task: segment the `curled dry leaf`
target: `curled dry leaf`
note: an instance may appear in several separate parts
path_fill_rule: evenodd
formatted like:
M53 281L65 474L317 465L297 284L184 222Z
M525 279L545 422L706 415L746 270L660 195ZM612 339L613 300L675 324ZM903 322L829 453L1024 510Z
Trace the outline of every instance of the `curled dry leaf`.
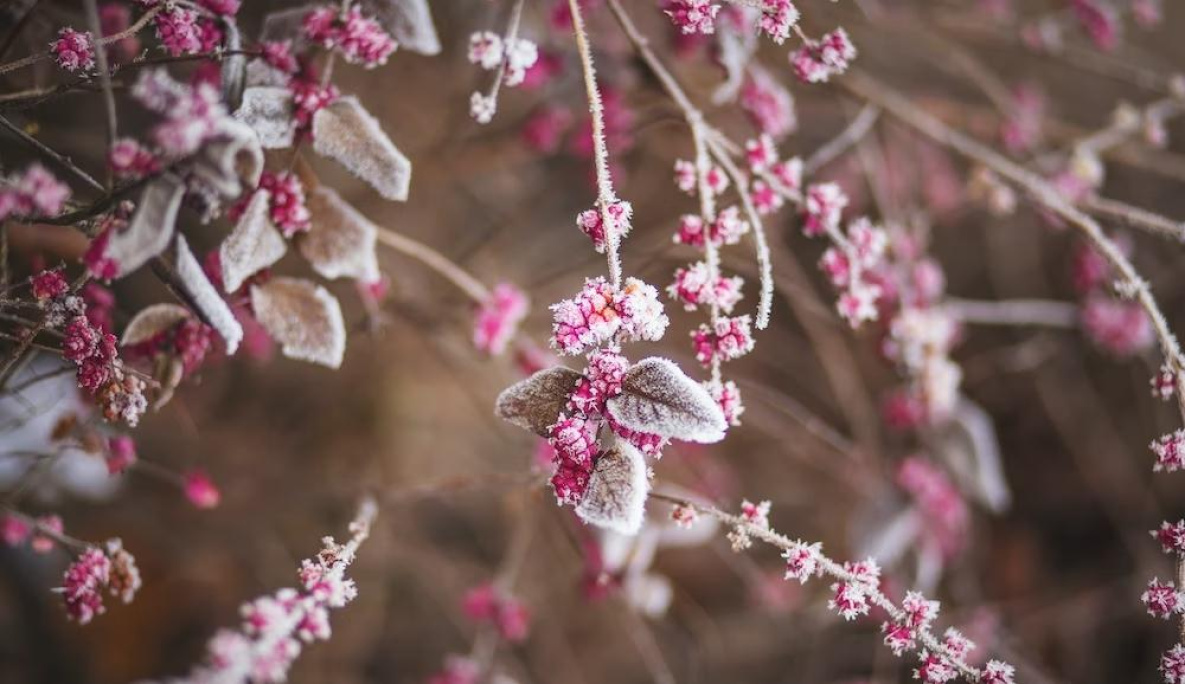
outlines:
M562 366L556 366L538 372L504 390L496 399L495 414L513 424L545 437L549 435L549 428L556 423L578 381L583 377L580 373Z
M252 197L234 229L222 243L219 249L224 288L228 292L236 292L245 280L259 271L277 262L287 251L286 241L270 220L270 192L259 188Z
M374 117L353 97L343 97L317 112L313 118L313 144L316 152L339 162L357 176L372 185L385 199L403 201L407 199L412 169L410 160L398 150L383 131Z
M308 197L307 206L310 213L310 229L298 237L297 245L301 253L318 273L328 279L350 277L365 282L375 282L381 278L376 255L377 227L332 189L324 186L318 186Z
M363 4L378 20L381 24L403 48L425 55L438 55L441 51L441 44L430 12L428 0L364 0Z
M578 516L587 523L607 528L625 535L634 535L641 529L649 486L648 472L644 457L637 449L624 440L617 439L611 448L606 451L598 458L585 493L575 510Z
M262 149L280 149L289 147L293 144L296 126L293 116L293 98L290 90L286 87L252 85L244 91L241 105L234 116L252 129L259 139Z
M110 236L104 255L115 262L118 268L117 276L121 277L135 270L164 251L173 235L185 188L183 180L171 174L165 174L150 183L142 194L134 214L124 230L115 232Z
M146 307L136 314L126 327L120 340L120 346L134 346L148 341L160 334L172 328L179 323L193 317L187 308L179 305L170 303L160 303Z
M258 137L250 126L233 119L228 119L222 122L219 135L201 148L195 157L191 171L192 177L228 200L237 199L244 187L253 188L258 185L264 165L263 151Z
M256 317L271 337L278 341L285 356L334 368L339 368L344 355L346 339L345 327L339 303L325 288L304 279L277 277L263 285L251 287L251 301Z
M982 407L965 397L960 397L951 421L937 434L938 454L949 467L961 489L990 510L997 513L1007 510L1011 503L1011 492L1003 471L1000 448L992 418Z
M723 412L704 387L687 376L675 363L663 358L652 357L638 362L624 376L621 394L607 401L607 409L612 418L630 430L693 442L710 443L723 439L727 425Z
M243 337L243 328L227 304L210 281L182 235L178 235L176 266L178 278L203 319L224 339L227 355L234 355Z

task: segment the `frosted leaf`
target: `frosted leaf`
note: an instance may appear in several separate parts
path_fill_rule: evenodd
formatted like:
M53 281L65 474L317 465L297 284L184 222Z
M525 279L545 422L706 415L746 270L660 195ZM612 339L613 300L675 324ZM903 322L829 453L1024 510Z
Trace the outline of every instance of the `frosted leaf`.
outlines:
M310 228L306 233L299 235L297 245L301 253L309 262L317 273L328 279L350 277L365 282L374 282L380 279L376 253L377 227L332 189L322 186L315 189L308 197L307 206L310 213Z
M252 129L258 137L261 145L264 149L277 149L290 147L293 143L296 126L293 116L293 98L290 90L285 87L261 86L251 86L244 90L241 107L235 112L234 116Z
M412 169L411 162L393 144L370 113L366 111L354 97L343 97L317 112L313 119L314 151L337 161L372 186L386 199L403 201L407 199Z
M125 347L141 344L172 328L180 322L190 319L193 315L185 307L170 303L160 303L146 307L136 314L126 327L120 340L120 345Z
M425 55L438 55L441 51L441 46L430 11L428 0L364 0L363 4L375 17L387 32L405 49Z
M246 279L263 269L279 261L287 251L287 245L283 237L273 224L270 217L270 192L260 189L255 192L234 229L223 241L219 249L224 289L228 293L237 291Z
M278 87L286 90L291 80L290 75L272 66L262 59L253 59L247 64L245 76L246 87L249 89L253 87Z
M176 269L179 280L192 302L206 322L224 339L227 355L234 355L243 337L243 330L238 320L206 275L202 267L189 248L184 236L177 235Z
M264 165L263 153L259 138L248 124L228 118L221 122L218 137L203 145L196 156L192 168L192 176L224 198L233 200L241 194L243 186L253 188L258 185Z
M118 270L117 277L121 277L137 269L152 258L162 253L167 247L174 232L178 214L185 191L185 187L181 179L171 174L165 174L150 183L141 196L135 212L124 230L112 232L104 252L104 257L113 260Z
M743 84L747 68L752 61L758 46L757 34L750 30L738 30L731 28L717 32L718 62L724 69L725 79L715 90L711 96L714 104L724 104L735 100ZM746 26L751 26L752 22L746 22Z
M600 527L604 527L625 535L633 535L638 532L642 524L649 487L647 468L644 457L638 450L627 442L619 439L614 446L602 454L596 463L585 494L574 510L583 521Z
M550 427L556 423L578 381L583 377L580 373L563 366L556 366L538 372L504 390L496 399L495 414L505 420L544 437L548 436Z
M1011 492L1003 471L999 443L991 416L979 405L965 397L960 397L951 420L938 433L938 454L949 467L957 483L962 490L985 505L991 511L999 513L1008 509L1011 503Z
M286 277L276 277L263 285L251 287L251 303L257 318L270 336L280 343L283 354L290 358L307 361L333 368L339 368L345 352L346 331L339 303L325 288L306 280Z
M607 409L612 418L630 430L693 442L710 443L722 440L727 426L723 412L704 387L687 376L675 363L663 358L652 357L635 364L624 376L621 394L607 401Z

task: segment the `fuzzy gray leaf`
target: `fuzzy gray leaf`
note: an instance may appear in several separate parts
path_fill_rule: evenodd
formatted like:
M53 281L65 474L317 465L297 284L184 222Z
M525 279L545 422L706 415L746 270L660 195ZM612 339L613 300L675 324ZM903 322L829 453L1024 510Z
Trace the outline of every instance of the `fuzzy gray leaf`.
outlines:
M279 342L285 356L334 368L339 368L344 355L346 340L346 331L339 303L325 288L303 279L276 277L263 285L251 287L251 302L257 318L269 335Z
M150 340L159 334L172 328L179 323L192 317L191 313L185 307L170 303L160 303L146 307L136 314L126 327L120 340L120 346L133 346Z
M961 489L993 512L1000 513L1008 509L1011 503L1011 491L1003 471L1000 447L992 418L982 407L965 397L960 397L951 421L937 432L938 454L949 467Z
M283 237L270 220L270 192L260 189L252 197L234 229L222 243L219 250L224 288L228 293L237 291L246 279L263 269L279 261L287 251L287 245Z
M709 443L720 441L723 437L727 426L723 412L704 387L690 378L675 364L667 359L652 357L635 364L624 376L622 393L607 402L608 413L619 423L628 429L686 441Z
M412 170L411 162L394 145L371 114L366 111L354 97L344 97L317 112L313 118L314 151L337 161L374 188L386 199L400 201L407 200Z
M336 191L321 185L308 196L307 206L311 217L309 230L298 238L298 247L301 253L318 273L328 279L350 277L365 282L374 282L380 278L376 251L377 227L353 207L342 199Z
M612 448L603 453L596 462L586 492L575 510L578 516L587 523L607 528L625 535L634 535L639 531L644 517L645 505L649 490L649 481L644 455L626 441L618 439Z
M402 48L425 55L438 55L441 51L441 46L430 11L428 0L365 0L363 4L373 13L383 27L392 35Z
M171 174L165 174L150 183L142 194L135 212L126 228L111 235L103 255L117 263L119 277L126 275L160 254L167 248L174 233L178 214L185 191L185 187L181 179Z
M243 187L253 188L258 185L264 165L263 152L259 138L251 127L242 122L229 118L221 121L218 135L212 140L203 145L196 156L191 171L192 177L228 200L236 199L242 192Z
M564 409L570 394L583 375L562 365L550 368L542 370L506 389L497 397L495 411L496 415L513 424L545 437Z
M251 128L259 138L260 144L264 149L277 149L290 147L293 143L295 131L295 122L293 116L293 98L290 90L286 87L266 86L251 86L244 91L241 106L235 113L235 117Z
M234 355L243 337L243 330L238 320L207 277L200 264L193 254L183 236L178 235L176 265L177 275L182 285L205 320L224 339L227 355Z

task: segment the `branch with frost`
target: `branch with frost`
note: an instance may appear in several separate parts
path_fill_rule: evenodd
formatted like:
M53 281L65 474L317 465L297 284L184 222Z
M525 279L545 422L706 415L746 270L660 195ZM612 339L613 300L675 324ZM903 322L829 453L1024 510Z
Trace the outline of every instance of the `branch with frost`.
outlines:
M868 614L872 606L882 609L890 618L881 625L885 643L899 656L906 652L918 651L919 664L913 675L927 684L944 684L957 676L976 684L1013 684L1014 667L1000 661L990 659L982 669L966 662L975 645L954 628L947 628L941 639L934 633L932 624L938 614L939 604L915 592L907 592L902 602L895 602L880 589L880 569L873 559L857 562L838 562L823 554L821 543L810 543L791 539L769 527L769 502L754 505L746 501L741 515L732 514L715 507L656 492L651 497L673 504L672 518L692 525L698 515L707 515L720 521L731 529L729 537L735 551L745 550L756 539L782 550L786 563L786 580L794 579L804 584L812 577L826 576L836 580L831 586L834 596L828 606L847 620Z
M288 672L304 646L330 637L329 610L344 607L358 595L354 581L346 576L346 571L355 558L359 548L369 535L378 510L375 502L367 497L360 505L355 517L348 527L351 536L345 544L339 544L331 537L324 537L322 551L302 562L298 571L300 582L299 587L282 589L272 595L258 598L242 606L243 623L239 630L223 629L208 644L207 662L183 678L161 680L170 684L260 684L285 680Z

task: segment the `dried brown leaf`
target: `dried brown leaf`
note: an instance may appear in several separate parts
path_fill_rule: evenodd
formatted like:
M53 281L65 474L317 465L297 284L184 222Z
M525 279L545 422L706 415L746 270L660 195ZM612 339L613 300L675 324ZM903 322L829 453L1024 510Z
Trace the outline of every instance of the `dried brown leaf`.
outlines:
M506 421L545 437L564 409L571 392L582 377L580 373L562 366L556 366L538 372L504 390L496 400L495 413Z
M287 251L287 244L270 219L270 192L260 189L254 195L243 212L235 228L222 243L219 250L225 292L236 292L245 280L259 271L279 261Z
M344 97L317 112L313 118L314 151L337 161L374 188L386 199L400 201L407 199L412 169L411 162L394 145L378 124L377 120L353 97Z
M722 440L727 426L723 412L704 387L686 375L675 363L663 358L651 357L636 364L625 374L622 393L607 402L608 412L618 423L631 430L693 442L710 443Z
M308 196L307 205L311 217L309 230L298 237L297 245L301 253L318 273L328 279L344 277L354 278L364 282L376 282L380 277L376 251L377 227L332 189L324 186L319 186Z
M624 440L617 439L612 447L601 455L595 465L586 492L575 510L578 516L587 523L606 528L625 535L637 534L644 518L645 504L649 490L649 479L644 456L634 447Z
M113 232L103 254L114 261L118 268L117 277L121 277L137 269L152 258L158 256L167 248L175 230L175 226L185 190L183 180L171 174L165 174L150 183L142 194L133 216L124 230Z
M304 279L277 277L262 285L251 287L252 306L258 320L272 337L279 342L285 356L334 368L340 367L345 351L346 331L339 303L325 288Z
M160 303L146 307L136 314L126 327L120 340L120 346L133 346L145 342L170 329L179 323L192 317L188 309L180 305L169 303Z
M177 235L177 246L176 269L179 280L195 306L209 325L224 339L227 355L234 355L243 337L242 327L227 304L210 281L182 235Z

